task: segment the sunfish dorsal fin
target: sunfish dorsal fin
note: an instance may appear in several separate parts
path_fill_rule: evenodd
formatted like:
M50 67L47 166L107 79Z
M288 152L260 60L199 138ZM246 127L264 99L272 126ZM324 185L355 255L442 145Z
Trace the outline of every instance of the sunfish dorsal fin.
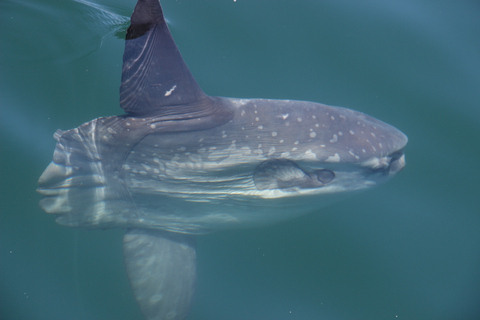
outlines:
M142 116L160 113L167 107L192 105L206 97L183 60L166 24L160 4L158 0L139 0L131 17L131 24L127 31L123 64L120 92L120 105L128 113L134 116Z

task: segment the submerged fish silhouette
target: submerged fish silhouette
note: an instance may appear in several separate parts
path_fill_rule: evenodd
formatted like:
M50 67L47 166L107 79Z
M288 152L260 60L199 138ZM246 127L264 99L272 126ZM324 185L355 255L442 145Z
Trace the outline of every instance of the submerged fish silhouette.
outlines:
M57 142L52 162L40 177L38 192L44 196L40 203L43 210L56 215L58 223L66 226L88 228L127 228L124 238L124 252L127 271L136 298L146 319L185 319L191 306L196 281L194 235L230 228L254 226L271 223L301 215L325 205L327 199L336 194L368 188L386 180L401 170L405 165L403 150L407 142L406 136L395 128L362 113L348 109L301 101L227 98L208 96L202 91L185 64L168 29L158 0L138 0L126 38L120 98L125 115L99 118L67 131L57 131L54 136Z

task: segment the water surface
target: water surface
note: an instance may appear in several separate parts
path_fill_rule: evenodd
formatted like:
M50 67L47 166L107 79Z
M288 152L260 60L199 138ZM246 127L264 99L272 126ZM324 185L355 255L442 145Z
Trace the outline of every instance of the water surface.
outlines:
M205 92L211 95L309 100L357 109L398 127L409 136L406 169L387 184L295 220L259 229L230 231L201 237L198 242L198 291L190 320L339 319L480 319L480 103L480 19L480 5L473 1L356 1L352 0L318 1L252 1L242 0L180 1L166 0L162 3L173 34L186 61ZM37 179L51 159L55 143L52 136L56 129L70 129L94 118L121 113L118 102L125 24L135 4L133 0L96 0L95 5L65 0L3 0L0 4L0 178L0 319L59 319L142 319L134 300L124 270L121 244L122 230L84 231L59 226L37 206L40 196L35 193Z

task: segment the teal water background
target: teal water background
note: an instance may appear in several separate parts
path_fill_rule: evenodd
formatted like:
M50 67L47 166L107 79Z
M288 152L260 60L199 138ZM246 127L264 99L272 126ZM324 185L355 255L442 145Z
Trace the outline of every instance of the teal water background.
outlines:
M198 239L198 289L190 320L377 319L447 319L468 320L480 319L480 18L479 1L371 0L261 1L238 0L182 1L164 0L162 4L172 32L185 60L206 93L214 95L250 98L254 97L307 100L357 109L398 127L409 136L406 169L389 183L295 220L258 229L236 230L203 236ZM0 11L0 320L141 319L124 271L121 243L122 230L84 231L59 226L37 206L40 196L35 193L36 181L51 159L55 144L52 136L56 129L70 129L96 117L120 114L118 95L124 42L121 36L135 4L133 0L96 0L95 5L67 0L1 0Z

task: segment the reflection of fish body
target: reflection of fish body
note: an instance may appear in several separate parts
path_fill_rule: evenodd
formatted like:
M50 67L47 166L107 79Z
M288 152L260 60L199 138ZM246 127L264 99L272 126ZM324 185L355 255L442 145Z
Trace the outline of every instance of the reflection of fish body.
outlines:
M38 191L44 196L40 205L46 212L56 214L58 223L73 227L96 228L128 228L124 241L125 263L136 298L147 319L185 319L191 304L195 282L195 253L193 235L229 228L266 224L304 214L325 204L327 198L339 193L364 189L386 180L404 167L403 149L407 142L406 136L393 127L364 114L352 110L309 102L277 100L220 98L205 95L196 82L182 59L167 27L158 0L139 0L131 19L131 25L127 32L120 96L125 115L95 119L77 128L55 134L57 145L52 162L40 178Z

